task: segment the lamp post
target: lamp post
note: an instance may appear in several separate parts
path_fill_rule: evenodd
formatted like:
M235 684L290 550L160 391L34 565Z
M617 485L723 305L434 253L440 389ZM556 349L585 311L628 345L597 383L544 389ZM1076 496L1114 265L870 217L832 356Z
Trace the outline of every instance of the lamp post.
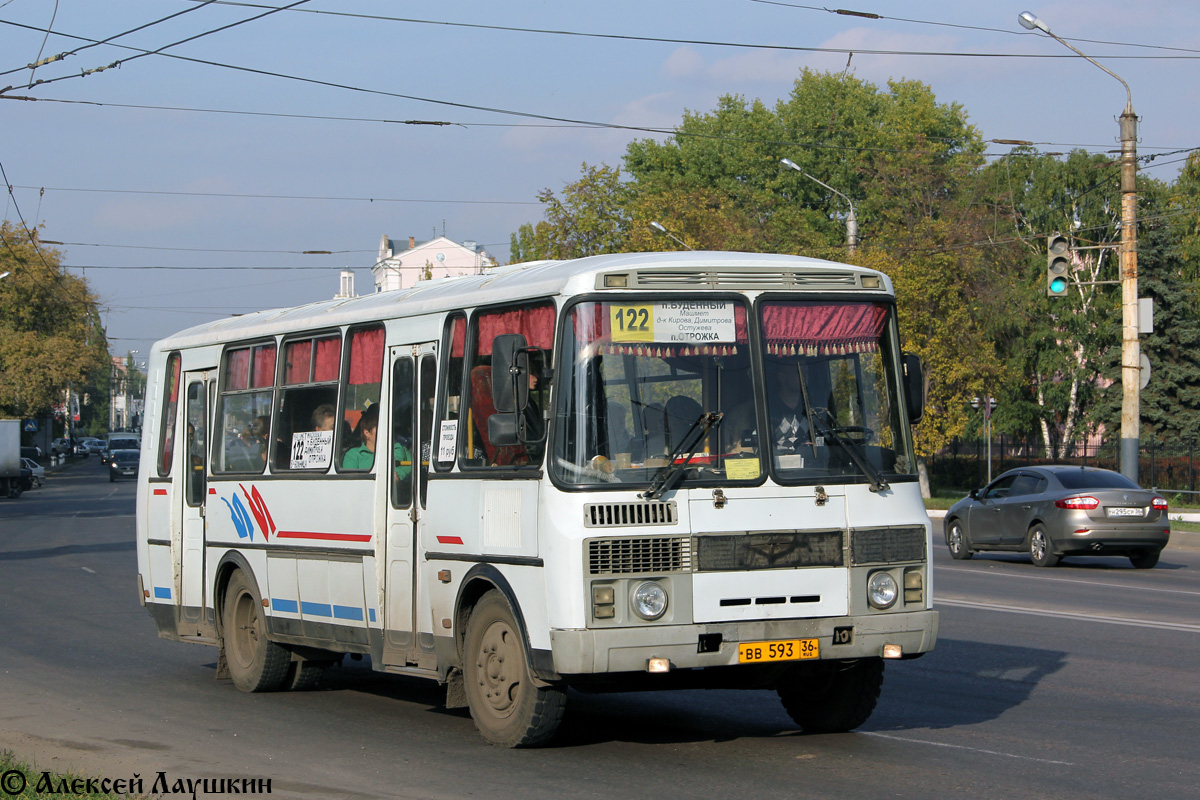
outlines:
M780 163L799 172L806 177L832 192L846 201L849 207L849 211L846 221L847 247L850 254L855 253L858 241L856 213L853 203L849 197L820 180L805 172L796 164L788 158L783 158Z
M1040 30L1076 53L1120 82L1127 92L1127 104L1119 119L1121 148L1121 242L1119 253L1122 294L1122 339L1121 362L1122 399L1120 454L1120 473L1137 483L1140 430L1140 355L1137 278L1136 157L1137 117L1133 109L1131 89L1125 80L1049 30L1047 25L1027 10L1019 15L1018 20L1025 29Z
M985 395L981 398L977 396L972 398L971 406L976 409L982 408L985 422L985 434L987 441L987 478L986 483L990 485L992 478L992 448L991 419L992 411L996 405L996 400L989 395Z
M651 221L650 226L657 231L667 236L688 250L695 250L681 239L673 234L657 221Z

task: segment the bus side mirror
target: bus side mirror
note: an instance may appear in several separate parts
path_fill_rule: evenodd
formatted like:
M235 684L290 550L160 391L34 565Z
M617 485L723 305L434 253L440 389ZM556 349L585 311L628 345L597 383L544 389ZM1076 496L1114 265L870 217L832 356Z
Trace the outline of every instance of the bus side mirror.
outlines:
M923 369L920 359L914 354L904 353L902 357L902 364L904 372L904 387L908 409L909 424L916 424L920 422L923 416L925 403L925 385Z
M528 378L529 362L528 353L524 352L527 346L525 337L521 334L502 334L495 337L492 344L492 401L497 412L511 413L524 408L528 401Z

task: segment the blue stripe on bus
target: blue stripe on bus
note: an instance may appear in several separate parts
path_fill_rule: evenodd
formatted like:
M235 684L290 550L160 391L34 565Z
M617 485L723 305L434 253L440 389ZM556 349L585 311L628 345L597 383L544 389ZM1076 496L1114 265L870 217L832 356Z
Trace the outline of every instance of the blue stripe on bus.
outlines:
M375 609L371 608L373 609L369 609L369 618L370 622L375 622L376 618L376 614Z
M300 605L302 614L308 615L332 617L332 610L330 604L325 604L301 601Z
M363 621L363 613L361 608L333 605L332 609L334 618L359 621Z
M171 599L172 595L171 589L168 587L154 587L154 594L156 598Z
M272 598L272 602L273 608L277 611L288 613L297 613L299 609L299 606L296 600Z

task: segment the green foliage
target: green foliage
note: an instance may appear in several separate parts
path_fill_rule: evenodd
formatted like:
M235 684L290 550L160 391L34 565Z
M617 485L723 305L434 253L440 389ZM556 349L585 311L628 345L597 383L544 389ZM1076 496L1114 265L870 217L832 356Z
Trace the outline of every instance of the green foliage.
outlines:
M107 387L108 363L106 342L99 324L95 301L84 280L68 274L60 265L60 253L37 243L36 230L32 236L6 221L0 224L0 272L11 271L10 275L0 281L0 416L31 417L46 412L53 405L64 401L64 391L70 383L77 387Z

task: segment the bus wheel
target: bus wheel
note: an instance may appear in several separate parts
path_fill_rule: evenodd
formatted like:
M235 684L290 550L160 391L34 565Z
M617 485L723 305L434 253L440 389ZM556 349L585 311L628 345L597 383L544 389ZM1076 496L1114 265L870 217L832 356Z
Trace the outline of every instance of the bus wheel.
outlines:
M486 740L493 744L508 747L529 747L545 743L554 735L561 721L565 705L565 692L562 688L537 686L532 679L521 634L509 604L500 592L493 590L484 595L470 613L467 625L464 656L464 680L469 709L478 729Z
M261 599L242 571L238 570L232 575L227 588L223 614L223 636L227 663L232 680L239 690L250 692L274 691L281 688L287 676L291 657L288 651L268 639L266 635L266 622Z
M828 733L849 731L865 723L873 711L882 688L884 665L881 658L865 658L849 661L822 663L817 670L798 669L788 673L777 686L777 692L788 715L808 733Z
M316 685L327 669L333 662L329 661L303 660L301 661L291 661L285 678L284 687L290 691L303 691L311 689Z

